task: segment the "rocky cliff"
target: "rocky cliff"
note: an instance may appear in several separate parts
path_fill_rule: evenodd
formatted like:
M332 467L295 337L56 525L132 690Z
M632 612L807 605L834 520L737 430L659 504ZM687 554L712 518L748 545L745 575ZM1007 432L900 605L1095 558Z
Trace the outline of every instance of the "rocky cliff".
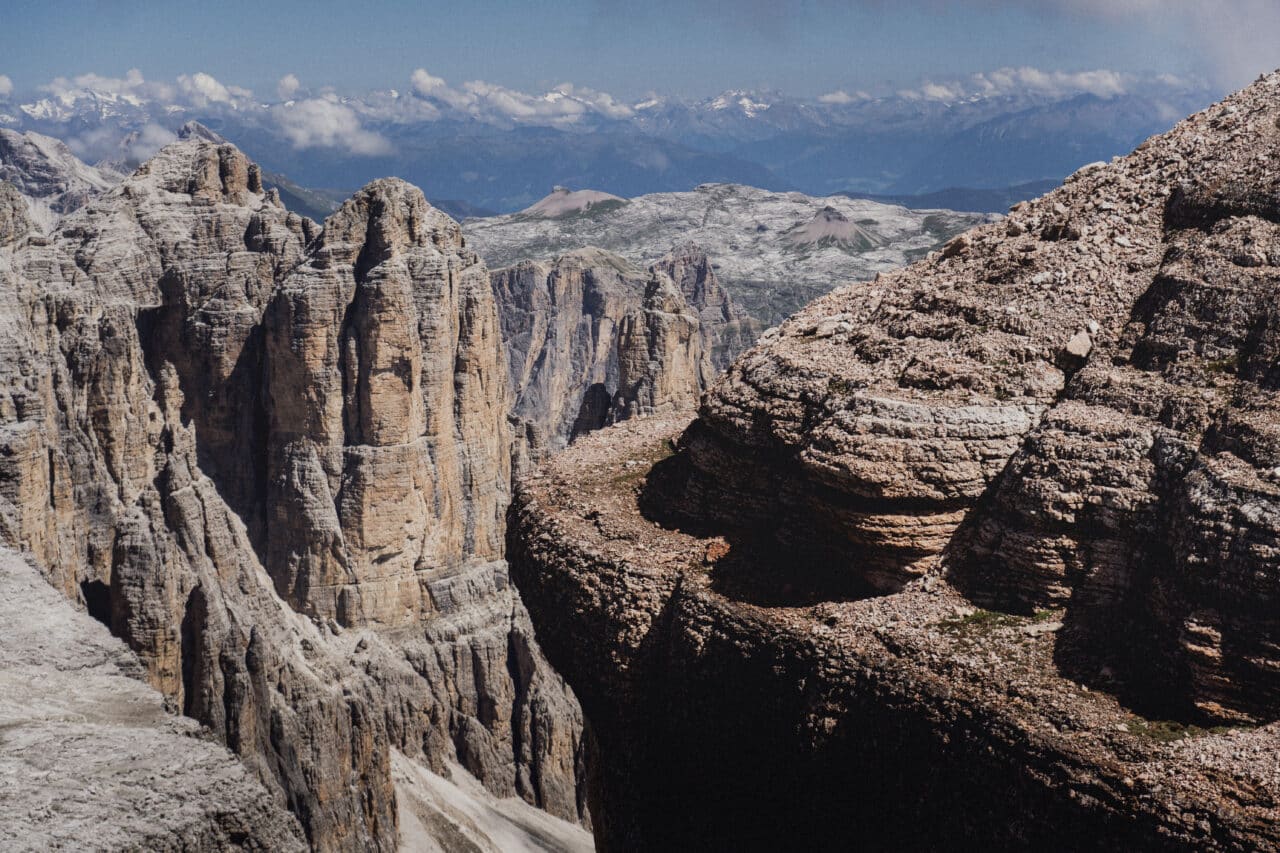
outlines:
M1272 605L1280 560L1275 321L1280 227L1275 164L1280 161L1280 74L1269 76L1112 164L1087 167L1045 198L1016 207L1007 219L959 236L923 262L819 298L740 358L705 398L696 418L634 421L580 442L522 485L513 504L509 559L550 657L578 693L602 753L593 811L602 849L841 847L851 838L874 847L955 848L964 837L997 847L1273 848L1280 839L1275 772L1279 624Z
M224 748L205 740L196 722L166 712L162 696L141 682L137 658L102 626L49 586L37 569L12 550L0 546L0 725L5 733L0 752L0 845L13 852L92 846L98 849L305 851L299 822Z
M238 754L278 804L289 807L315 849L391 849L397 845L398 821L391 766L393 749L440 773L459 765L497 796L519 796L567 820L583 820L581 718L575 700L542 658L500 555L508 484L507 387L494 304L484 266L464 245L456 226L401 181L375 182L321 227L284 210L251 163L232 146L192 134L40 236L7 195L1 197L0 281L7 306L0 317L0 534L39 563L53 585L111 628L141 659L149 683Z
M33 132L21 133L0 127L0 180L12 184L26 198L33 224L41 231L48 231L59 217L82 207L92 198L114 184L117 177L81 162L62 141Z
M692 406L716 374L759 335L759 325L741 311L721 286L705 251L686 243L643 270L616 255L592 247L568 253L549 262L525 261L491 274L514 393L512 419L516 426L515 456L518 466L564 447L575 437L626 417Z

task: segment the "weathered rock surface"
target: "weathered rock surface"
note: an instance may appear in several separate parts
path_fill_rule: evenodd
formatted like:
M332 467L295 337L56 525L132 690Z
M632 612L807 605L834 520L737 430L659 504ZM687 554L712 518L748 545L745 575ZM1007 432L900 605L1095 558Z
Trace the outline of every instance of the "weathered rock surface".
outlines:
M756 338L760 326L744 315L720 285L705 252L686 243L643 271L617 255L591 248L568 253L550 262L526 261L491 274L515 398L512 408L518 466L565 447L574 437L631 415L693 405L721 369Z
M527 259L543 261L586 247L597 247L620 255L633 264L644 265L691 241L711 256L723 285L743 310L766 326L776 324L808 302L840 285L894 269L925 254L956 234L992 217L944 210L922 211L841 196L815 197L796 192L775 192L734 184L703 184L688 192L653 193L622 201L583 191L543 199L551 215L537 211L466 220L463 227L471 246L495 269Z
M670 277L684 297L689 306L696 311L703 330L704 348L715 372L723 372L737 356L753 344L763 330L763 326L735 303L720 281L712 261L701 247L691 243L683 243L675 247L666 255L654 262L651 268Z
M553 661L577 691L602 752L596 823L602 843L621 849L672 844L684 831L714 847L801 838L819 846L875 823L870 844L947 847L958 837L986 837L997 845L1271 848L1280 826L1273 756L1280 705L1280 625L1274 606L1280 562L1276 362L1280 74L1271 75L1111 164L1086 167L1045 198L1016 207L1007 220L966 233L918 265L831 292L764 337L707 393L696 420L668 447L679 423L626 424L568 451L522 487L513 508L512 567ZM699 825L654 828L681 803ZM767 767L778 788L760 793L750 768ZM1227 734L1188 728L1193 723L1259 726ZM912 809L927 801L935 819L921 827ZM725 757L746 742L752 758Z
M401 182L375 182L321 229L283 209L239 150L192 133L41 237L9 224L0 248L0 536L30 554L68 598L82 602L140 657L149 683L238 754L278 803L292 810L315 849L392 849L399 835L390 757L394 748L438 771L456 761L499 796L517 796L570 820L583 820L581 719L575 700L543 661L501 558L508 458L504 417L507 395L495 311L483 265L463 248L455 226Z
M428 205L421 192L399 180L371 183L329 218L305 260L282 283L265 318L268 383L267 500L270 506L267 566L283 596L299 611L347 625L413 622L434 609L425 579L456 570L469 560L491 562L501 557L502 514L508 499L507 394L496 311L484 265L463 247L457 224Z
M714 376L698 316L686 301L680 289L666 273L654 269L646 286L640 309L624 318L619 329L619 387L614 396L613 421L687 408L710 383Z
M646 279L644 271L605 251L584 249L547 262L526 261L491 273L514 396L512 417L515 427L517 461L561 449L576 435L607 424L618 382L617 334L620 323L638 308Z
M92 846L96 849L304 851L302 828L229 751L200 737L198 724L166 712L162 695L140 682L138 660L118 639L58 593L17 553L0 545L0 731L0 846L11 852Z
M1280 725L1213 732L1142 717L1104 691L1090 689L1060 674L1054 660L1062 641L1064 612L1050 609L1028 617L980 611L944 580L928 577L891 596L827 601L805 585L799 562L765 561L740 541L661 528L637 508L638 488L661 478L687 417L634 419L584 437L521 483L513 503L509 560L548 656L576 690L598 749L590 800L598 850L970 849L975 842L993 849L1256 850L1280 845L1280 785L1274 772Z
M33 222L38 229L47 232L60 216L84 206L93 197L109 188L114 182L114 176L100 171L80 161L62 141L33 132L21 133L0 127L0 180L14 184L27 201Z

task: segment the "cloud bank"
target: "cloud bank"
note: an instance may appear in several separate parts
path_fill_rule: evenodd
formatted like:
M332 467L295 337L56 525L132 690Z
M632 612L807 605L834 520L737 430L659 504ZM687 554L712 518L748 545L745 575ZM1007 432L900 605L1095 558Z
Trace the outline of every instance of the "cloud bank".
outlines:
M543 95L533 95L483 81L469 81L456 88L420 67L411 74L412 89L419 97L439 102L455 109L475 116L496 115L515 122L537 122L555 124L572 124L588 113L595 113L609 118L622 119L632 117L634 110L607 93L565 82Z
M342 149L354 155L369 156L388 154L392 149L390 143L380 135L364 128L356 112L333 95L292 101L271 107L271 112L282 132L295 148L304 149L317 147Z

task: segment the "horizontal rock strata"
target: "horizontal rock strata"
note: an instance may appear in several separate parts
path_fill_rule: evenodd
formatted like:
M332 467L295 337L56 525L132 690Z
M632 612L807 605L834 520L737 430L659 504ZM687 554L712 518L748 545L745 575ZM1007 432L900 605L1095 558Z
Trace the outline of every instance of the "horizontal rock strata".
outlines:
M1280 742L1277 726L1219 733L1173 727L1136 715L1103 691L1091 691L1058 674L1053 661L1063 628L1061 609L1026 618L976 610L944 580L929 578L895 595L848 602L781 604L743 589L738 579L754 556L725 541L657 527L637 509L637 493L653 465L664 466L686 420L656 418L626 422L582 439L521 484L513 504L509 559L548 655L578 694L601 754L592 803L598 849L842 850L856 844L875 849L966 849L974 843L1001 849L1265 850L1280 842L1272 757Z
M959 236L921 263L826 295L764 337L707 393L693 423L617 428L556 460L516 498L510 548L518 580L556 663L580 696L610 772L600 788L602 836L621 848L675 843L654 829L657 813L714 790L715 806L698 812L705 839L807 838L819 847L863 814L887 829L871 843L949 847L950 832L976 832L1002 846L1271 847L1280 821L1265 764L1280 713L1280 624L1273 607L1280 561L1276 362L1280 237L1275 163L1280 162L1280 74L1272 74L1119 160L1084 168L1052 194L1014 208L1007 220ZM771 794L744 790L751 768L725 755L767 741L751 764L784 781L777 809L759 808ZM927 797L934 828L911 826L913 797ZM812 815L820 831L779 815Z

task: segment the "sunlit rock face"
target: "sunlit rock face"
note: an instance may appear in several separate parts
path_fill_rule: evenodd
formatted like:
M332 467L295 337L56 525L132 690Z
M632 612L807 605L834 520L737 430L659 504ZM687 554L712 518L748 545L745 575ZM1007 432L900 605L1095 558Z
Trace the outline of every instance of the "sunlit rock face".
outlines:
M297 819L314 849L394 849L399 824L390 761L393 749L439 772L456 762L498 796L518 796L571 822L585 821L581 719L575 700L543 660L502 558L510 458L506 414L510 397L487 270L464 246L456 225L401 181L374 182L322 227L285 210L243 154L210 134L191 133L40 235L8 190L0 191L0 329L0 535L30 556L69 599L83 603L129 645L170 707L206 724Z

